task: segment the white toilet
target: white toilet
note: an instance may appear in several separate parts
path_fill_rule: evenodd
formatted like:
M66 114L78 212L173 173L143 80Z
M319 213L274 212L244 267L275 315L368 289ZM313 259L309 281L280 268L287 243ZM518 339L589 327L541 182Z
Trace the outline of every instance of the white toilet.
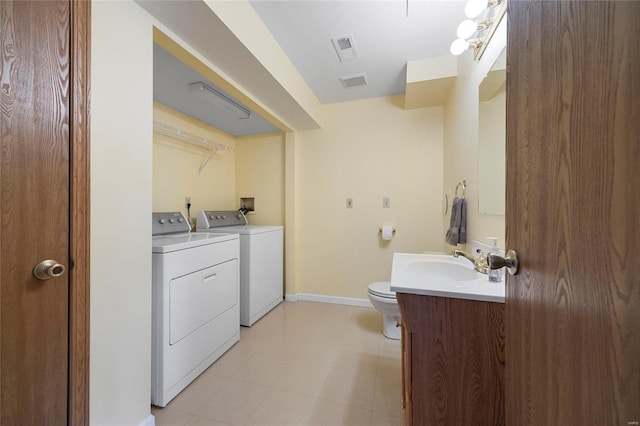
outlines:
M385 337L398 340L401 339L401 329L398 325L401 321L400 310L396 298L396 293L390 290L390 282L375 282L368 285L368 295L373 306L383 314L383 333Z

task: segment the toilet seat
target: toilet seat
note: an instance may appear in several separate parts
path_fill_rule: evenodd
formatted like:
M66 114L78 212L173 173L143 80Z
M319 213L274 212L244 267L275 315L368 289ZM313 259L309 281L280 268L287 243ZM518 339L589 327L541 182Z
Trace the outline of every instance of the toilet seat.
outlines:
M381 298L390 299L396 299L396 293L390 290L390 282L376 282L369 284L368 288L369 288L368 292L373 295Z

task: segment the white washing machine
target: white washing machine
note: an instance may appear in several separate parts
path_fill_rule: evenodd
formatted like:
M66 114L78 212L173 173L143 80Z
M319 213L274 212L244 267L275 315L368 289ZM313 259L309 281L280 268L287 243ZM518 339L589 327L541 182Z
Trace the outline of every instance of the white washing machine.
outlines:
M224 233L192 233L187 220L181 212L153 213L152 264L152 363L151 404L163 407L226 351L240 339L239 312L239 235Z
M214 232L237 233L240 237L240 324L249 327L276 306L283 301L284 290L283 285L283 226L273 226L249 225L242 214L238 211L202 211L198 213L196 225L197 232Z

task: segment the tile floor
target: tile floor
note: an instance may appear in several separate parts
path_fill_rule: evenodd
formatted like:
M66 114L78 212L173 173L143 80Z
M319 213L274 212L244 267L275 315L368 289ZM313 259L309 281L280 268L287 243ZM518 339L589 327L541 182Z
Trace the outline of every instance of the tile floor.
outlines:
M387 339L382 335L381 313L373 309L341 305L298 301L282 303L250 328L242 327L240 341L210 367L165 408L151 407L157 425L256 425L293 426L314 425L337 426L401 425L401 342Z

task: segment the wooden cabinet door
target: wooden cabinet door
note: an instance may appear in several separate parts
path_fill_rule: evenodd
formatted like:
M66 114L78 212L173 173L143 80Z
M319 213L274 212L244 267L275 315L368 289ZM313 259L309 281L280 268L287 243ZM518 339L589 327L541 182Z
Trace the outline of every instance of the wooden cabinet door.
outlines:
M402 314L404 346L405 390L405 426L460 425L485 425L500 426L505 424L504 405L504 304L443 297L398 293L396 297Z
M508 425L624 425L640 423L640 1L528 1L518 0L508 4L507 89L507 191L506 220L507 248L518 250L521 263L520 275L508 277L506 287L506 413Z

